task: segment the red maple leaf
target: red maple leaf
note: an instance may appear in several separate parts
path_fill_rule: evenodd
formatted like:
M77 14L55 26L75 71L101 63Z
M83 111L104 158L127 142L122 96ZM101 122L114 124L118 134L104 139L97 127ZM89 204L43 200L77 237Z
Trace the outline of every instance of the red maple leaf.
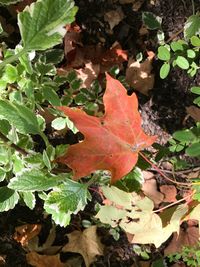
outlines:
M88 175L96 170L109 170L112 175L111 182L113 183L120 179L128 173L129 173L136 163L138 158L138 153L140 150L153 144L156 138L155 136L149 136L144 133L141 127L141 117L138 111L138 101L134 92L131 96L127 96L127 91L121 83L107 74L106 76L107 82L106 90L103 99L105 107L105 114L101 117L96 117L88 115L82 110L75 108L74 109L67 107L57 107L66 114L84 136L84 140L77 144L70 146L65 155L61 157L58 161L68 165L73 170L75 180Z

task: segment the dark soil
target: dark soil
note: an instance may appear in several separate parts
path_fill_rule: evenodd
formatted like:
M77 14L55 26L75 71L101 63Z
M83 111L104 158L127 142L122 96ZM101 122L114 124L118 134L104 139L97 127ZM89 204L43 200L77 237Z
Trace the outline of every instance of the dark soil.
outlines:
M146 0L139 11L135 12L131 10L131 5L120 5L118 1L106 0L75 0L79 10L77 16L77 24L83 29L83 40L85 44L97 44L102 41L105 47L109 48L116 40L120 43L123 49L128 50L130 55L135 55L139 52L144 52L150 49L156 52L157 48L157 44L155 40L155 33L153 32L142 40L139 34L139 30L142 24L141 17L143 11L150 11L163 18L162 27L166 35L166 39L170 38L182 28L186 18L192 14L191 0L157 0L155 5L150 5L148 0ZM193 97L189 90L191 86L199 84L200 80L199 72L195 78L189 78L185 72L178 69L171 71L167 79L163 80L159 79L159 72L160 64L156 61L154 62L155 84L148 98L137 93L139 98L141 112L143 119L143 127L147 133L158 135L160 144L165 144L172 133L177 130L190 126L194 123L192 120L187 120L185 126L186 107L192 104ZM0 255L5 258L5 263L0 266L15 267L24 267L29 266L26 262L25 252L22 248L13 238L16 226L27 223L38 223L42 224L44 230L40 233L40 241L44 243L51 226L50 218L44 219L43 211L38 204L32 212L27 208L18 205L15 209L0 214ZM91 266L101 267L131 267L133 263L137 262L137 258L131 246L127 241L125 235L121 234L120 238L117 242L109 235L107 229L100 229L99 234L105 246L105 256L97 258L97 262ZM64 245L66 242L64 235L81 226L81 219L87 219L87 214L83 212L74 217L70 226L66 228L57 227L57 235L55 245ZM114 28L113 34L109 34L107 30L109 28L107 24L104 20L104 14L109 11L115 9L120 6L123 10L125 16L124 20ZM10 17L9 22L14 24L15 20L9 11L4 8L0 12L0 16ZM18 40L18 33L13 32L10 39L12 44L16 44ZM195 1L196 10L200 9L200 1ZM154 253L154 258L162 252L163 246L159 252ZM62 255L63 260L71 256L70 254ZM98 201L95 195L93 197L94 203ZM176 38L183 37L180 33Z

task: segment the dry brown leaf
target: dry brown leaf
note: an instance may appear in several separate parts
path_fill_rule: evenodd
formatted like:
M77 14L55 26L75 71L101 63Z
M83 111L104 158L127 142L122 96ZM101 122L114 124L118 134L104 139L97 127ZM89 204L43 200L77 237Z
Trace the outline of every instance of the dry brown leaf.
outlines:
M123 20L124 16L124 14L121 8L119 8L115 10L112 10L104 14L104 20L109 23L110 28L111 30Z
M52 256L46 255L41 255L35 252L30 252L26 254L27 263L35 267L45 267L49 266L56 267L67 267L70 266L66 263L62 263L60 260L60 255L58 254Z
M150 267L151 266L151 262L149 261L139 261L139 262L136 266L136 264L131 265L131 267L139 267L137 266L144 267Z
M13 238L23 246L27 245L29 241L39 234L41 230L41 225L37 224L24 224L26 225L22 225L15 228L15 232Z
M46 255L53 255L57 254L59 250L60 250L62 246L53 246L54 240L55 242L56 234L56 228L57 227L53 226L50 231L48 236L45 242L41 245L40 244L38 236L36 236L28 242L27 247L29 251L33 251L45 254Z
M176 263L171 266L172 267L188 267L182 262L178 263Z
M148 197L154 202L155 206L157 206L163 201L164 197L164 195L160 192L159 192L157 188L157 184L155 178L153 178L153 174L150 172L145 171L144 170L143 175L145 182L143 183L142 190L147 197Z
M67 235L69 239L69 243L64 246L62 250L64 252L72 252L81 254L83 256L86 266L87 267L89 267L91 263L95 261L95 257L98 255L103 255L103 246L100 242L96 232L97 226L92 226L82 231L84 232L76 231L75 231Z
M173 202L177 201L176 197L177 193L177 190L175 186L173 185L161 185L160 188L161 193L165 194L164 195L163 203L164 202Z
M132 4L132 7L133 11L138 11L144 2L144 0L119 0L120 4Z
M181 252L183 246L194 246L198 243L199 239L199 231L198 227L190 226L188 226L187 229L184 229L180 228L179 236L177 233L175 233L173 234L173 238L169 245L165 248L164 253L166 255L168 255L175 252Z
M151 50L150 52L149 50L147 59L143 62L141 63L137 61L136 61L132 58L130 58L128 62L128 66L126 70L126 79L127 83L131 86L136 90L143 94L148 95L149 89L150 91L153 87L154 83L154 74L151 73L152 69L152 62L155 55Z
M195 106L188 106L190 107L186 107L186 110L189 115L196 121L199 122L200 120L200 108L199 108Z
M79 77L82 81L82 86L87 88L91 86L92 82L96 79L97 79L100 72L100 65L98 64L94 64L91 62L87 63L86 63L84 68L81 68L77 70L76 71L78 79Z
M81 32L80 27L76 24L72 24L65 27L68 29L66 29L67 31L64 38L64 52L66 56L69 52L70 52L75 49L77 44L82 45L81 40Z

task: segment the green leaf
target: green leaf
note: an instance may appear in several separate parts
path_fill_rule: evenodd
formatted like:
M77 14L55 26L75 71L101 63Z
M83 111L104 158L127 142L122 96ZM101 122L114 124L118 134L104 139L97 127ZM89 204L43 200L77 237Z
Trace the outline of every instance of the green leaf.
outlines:
M173 41L170 45L172 50L175 52L178 51L183 51L183 46L180 42L176 41Z
M200 95L200 87L196 86L195 86L191 88L191 92L195 94Z
M0 0L0 4L5 5L15 4L15 3L23 1L24 0Z
M200 106L200 96L196 98L195 99L193 102L195 104L199 106Z
M169 61L171 56L170 57L170 53L168 49L164 46L160 46L158 49L158 58L161 60L165 61Z
M146 27L150 29L151 30L160 29L161 27L162 20L161 17L155 15L151 12L143 12L142 15L142 20Z
M189 17L185 23L184 28L184 37L187 39L189 39L196 35L200 34L200 18L199 14L195 14L197 15L193 15Z
M0 24L0 36L3 32L3 29L1 23Z
M27 170L22 173L11 179L8 185L9 188L19 191L27 191L32 192L37 191L48 190L58 185L64 178L60 176L57 176L42 172L41 170Z
M71 0L42 0L32 4L26 7L24 11L18 15L18 22L23 43L23 46L26 51L35 50L44 50L52 47L62 42L62 39L65 33L63 29L66 24L69 24L74 21L74 17L77 11L77 7L74 7L74 2Z
M54 88L50 86L43 86L43 94L45 99L49 101L49 103L53 105L54 106L60 106L61 104L60 100Z
M168 75L170 70L170 64L167 62L165 62L162 66L160 70L160 77L161 79L165 79Z
M188 129L184 130L177 131L173 134L173 138L174 138L179 141L184 142L188 142L193 141L196 137L192 131Z
M43 161L45 165L48 169L49 170L51 170L51 162L48 156L46 151L44 149L43 154Z
M47 51L46 50L44 55L45 59L45 63L47 64L52 63L52 64L56 64L60 63L63 59L64 57L64 53L62 49L51 49Z
M55 119L54 119L51 124L53 128L57 130L61 130L65 128L66 126L66 118L60 117Z
M189 68L189 63L187 59L182 56L178 56L175 61L176 61L176 63L180 68L185 70Z
M195 58L196 56L196 54L194 50L190 49L188 49L187 52L187 57L190 58Z
M196 47L200 46L200 38L196 36L192 36L191 39L191 44L194 46L198 46Z
M71 214L77 214L81 209L82 211L87 203L87 200L90 199L90 196L86 185L67 179L64 183L56 187L48 194L46 199L44 205L45 210L52 215L53 220L58 224L62 226L66 226L70 223Z
M18 202L19 198L19 197L18 193L13 190L8 188L5 186L0 188L0 212L9 211L7 210L13 209Z
M12 103L6 100L0 100L0 118L2 118L6 120L8 120L11 125L15 126L18 131L23 134L30 134L28 133L35 134L40 134L40 131L36 115L29 109L25 106L20 104L14 103Z
M13 83L17 80L18 76L18 72L16 67L12 66L11 64L7 64L5 68L5 71L3 75L2 79L8 83Z
M189 156L194 157L200 156L200 144L198 141L197 143L193 143L191 146L186 149L186 152Z
M35 195L31 192L23 192L22 195L24 201L27 207L28 207L32 210L35 206L36 202Z

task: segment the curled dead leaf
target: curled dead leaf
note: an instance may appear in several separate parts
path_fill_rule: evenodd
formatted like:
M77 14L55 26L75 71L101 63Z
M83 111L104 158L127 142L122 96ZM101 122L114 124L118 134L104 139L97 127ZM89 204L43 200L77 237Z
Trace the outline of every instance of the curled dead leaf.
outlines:
M200 120L200 108L197 107L192 105L193 106L186 107L186 110L189 116L190 116L197 122L199 122Z
M187 229L183 229L181 228L179 232L179 235L176 233L173 234L173 238L169 245L165 248L164 253L166 255L168 255L175 252L181 252L183 246L192 246L190 247L197 245L197 244L199 240L199 232L198 227L190 226L188 226Z
M15 228L15 232L13 238L23 246L27 245L29 240L30 240L39 234L41 230L41 225L37 224L24 224L26 225L22 225Z
M117 8L119 9L108 11L110 12L105 13L104 18L105 21L108 22L111 30L123 20L124 16L124 14L121 8Z
M157 187L157 183L155 179L154 177L153 179L153 174L150 172L145 171L144 173L143 171L143 176L145 180L145 181L142 187L142 190L147 197L148 197L154 202L155 206L157 206L163 201L164 197L164 195L160 192L158 191Z
M173 185L162 185L160 186L160 190L164 195L163 203L164 202L173 202L177 201L176 197L177 193L177 190L175 186Z
M69 239L69 243L68 243L63 247L62 251L65 252L72 252L81 254L83 256L86 266L87 267L89 267L92 262L94 262L96 256L99 255L103 255L103 246L100 241L98 237L96 232L97 228L97 226L92 226L82 231L84 232L76 231L75 231L67 235Z
M60 255L58 254L52 256L46 255L41 255L33 251L26 254L26 258L28 263L29 264L35 267L45 267L49 266L56 267L68 267L68 265L60 261Z
M150 73L152 72L152 62L155 55L152 51L148 51L148 56L145 60L145 61L141 63L132 58L130 58L128 62L128 66L126 70L126 82L136 90L145 95L148 95L149 89L150 91L153 87L154 83L154 74Z

